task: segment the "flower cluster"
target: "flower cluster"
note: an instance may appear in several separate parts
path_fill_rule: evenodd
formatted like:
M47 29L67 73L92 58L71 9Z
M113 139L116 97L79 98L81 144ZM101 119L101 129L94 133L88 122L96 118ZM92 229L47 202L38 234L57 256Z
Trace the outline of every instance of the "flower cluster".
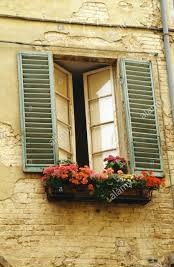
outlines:
M43 181L47 180L50 177L58 177L62 179L66 179L70 177L71 176L72 176L76 173L78 168L76 164L62 164L55 166L51 166L45 169L44 168L43 174L44 176L40 179Z
M41 178L42 182L46 185L48 185L51 178L51 181L56 180L54 181L58 180L61 182L69 182L75 185L87 185L89 190L93 190L94 189L92 184L90 182L93 172L88 166L84 166L83 168L78 168L78 165L71 163L61 163L60 161L59 165L55 166L47 167L49 168L44 169L43 173L43 177Z
M147 189L148 188L157 189L161 186L164 185L164 180L160 179L155 177L152 171L142 171L141 174L140 179L144 180L146 184Z
M109 192L112 192L113 188L119 188L129 182L132 188L143 189L147 189L154 190L159 189L160 186L164 184L163 180L155 177L152 171L143 171L139 174L127 174L127 164L125 159L117 156L115 157L111 155L103 160L107 162L105 169L100 172L93 171L89 166L80 167L76 164L70 162L60 161L57 166L51 166L46 168L43 172L43 176L41 179L45 187L51 186L54 187L59 191L59 189L68 184L73 186L77 188L82 187L91 192L96 194L101 198L107 198Z
M93 175L93 172L95 172L88 167L89 166L84 166L82 169L82 167L78 169L78 167L76 173L75 172L69 180L72 184L78 185L82 184L83 185L87 185L89 191L93 191L94 189L93 185L91 183L91 179Z
M106 169L105 169L101 172L94 172L93 175L93 179L96 180L102 180L100 181L108 179L114 172L112 168L108 168Z
M95 180L104 180L109 178L109 176L113 174L113 170L111 168L105 169L101 172L97 172L91 169L87 166L81 167L79 169L78 165L70 163L68 164L64 163L60 163L58 164L60 165L47 167L43 172L43 177L41 177L41 180L45 185L48 184L50 179L55 179L66 182L69 182L75 185L87 185L89 191L94 191L94 187L93 184Z
M104 159L104 161L113 162L118 163L116 162L120 162L120 161L125 163L126 165L126 160L122 157L118 156L115 156L115 157L111 155L110 155Z
M115 156L115 157L111 155L108 156L108 157L103 160L106 162L106 168L112 168L115 174L116 173L119 171L119 170L123 172L123 173L127 173L128 171L127 164L126 160L122 157L118 156Z

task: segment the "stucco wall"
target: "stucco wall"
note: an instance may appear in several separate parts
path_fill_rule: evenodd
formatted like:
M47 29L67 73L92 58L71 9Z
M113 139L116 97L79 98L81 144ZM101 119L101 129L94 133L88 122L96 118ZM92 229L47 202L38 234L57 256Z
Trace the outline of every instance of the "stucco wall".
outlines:
M33 267L37 266L54 267L95 267L99 266L126 267L139 267L162 266L167 267L168 257L174 249L174 211L173 196L170 185L170 180L174 180L174 143L167 82L166 67L163 51L162 32L141 29L76 25L46 22L27 21L8 18L0 18L0 36L1 41L0 46L0 89L0 169L1 173L0 186L0 255L4 257L15 267ZM84 56L104 58L118 58L123 57L152 60L153 66L156 100L158 104L158 114L167 186L154 194L153 201L146 206L113 205L78 203L48 203L37 175L22 173L22 166L19 118L19 104L16 54L22 51L51 51L55 54ZM135 24L143 26L157 25L160 19L158 15L157 1L150 1L151 11L149 7L149 1L96 1L89 4L88 14L83 13L83 17L92 18L87 21L95 21L94 14L100 4L101 10L97 13L103 12L103 18L102 23L123 23L126 14L126 24L130 23L129 19L133 16ZM44 18L69 20L78 14L79 10L87 8L86 1L9 1L2 0L0 4L0 13ZM148 263L149 258L157 259L158 263ZM152 17L152 13L156 15Z
M72 21L97 22L95 21L111 24L111 23L120 24L141 25L154 26L158 25L160 20L158 15L159 13L159 2L156 0L151 1L147 0L138 1L126 0L109 0L105 1L99 0L92 1L76 0L77 1L67 0L60 1L54 0L39 0L33 1L26 0L22 1L16 0L2 0L0 4L0 14L4 14L20 16L32 17L44 19L58 19L70 21L71 19Z
M172 0L168 0L167 4L168 2L168 14L169 26L170 28L174 28L174 2Z

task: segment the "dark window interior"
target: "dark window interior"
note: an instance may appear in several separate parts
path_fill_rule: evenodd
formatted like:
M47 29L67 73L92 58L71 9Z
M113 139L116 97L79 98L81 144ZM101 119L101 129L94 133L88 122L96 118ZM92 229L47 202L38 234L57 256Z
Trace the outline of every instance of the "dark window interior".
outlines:
M89 165L88 152L87 138L86 123L85 109L84 96L83 79L83 75L80 73L74 73L73 76L73 86L74 106L75 125L76 143L76 156L77 162L80 166Z

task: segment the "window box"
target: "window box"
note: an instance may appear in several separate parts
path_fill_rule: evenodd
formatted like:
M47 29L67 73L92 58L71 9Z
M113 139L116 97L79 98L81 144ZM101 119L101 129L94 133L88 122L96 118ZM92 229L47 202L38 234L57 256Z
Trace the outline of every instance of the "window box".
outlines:
M140 174L127 174L128 169L125 159L118 156L114 157L110 156L105 159L106 163L105 169L101 172L97 172L91 169L87 166L79 167L75 164L65 161L61 162L56 166L47 167L43 172L43 176L41 179L44 185L48 200L82 201L93 202L98 201L112 203L129 203L136 204L134 203L145 204L151 200L153 190L157 190L164 182L160 179L155 177L151 171L144 171ZM123 172L124 169L126 173ZM116 166L117 170L115 171Z
M73 190L72 186L66 187L68 186L62 187L60 191L56 190L50 186L44 188L47 196L48 201L72 201L93 202L97 202L101 201L99 198L85 189L81 189L83 188L77 190L77 188ZM137 189L133 188L135 189L129 189L119 195L112 200L113 203L120 203L135 204L139 204L144 205L151 201L152 197L152 194L153 190L151 189Z

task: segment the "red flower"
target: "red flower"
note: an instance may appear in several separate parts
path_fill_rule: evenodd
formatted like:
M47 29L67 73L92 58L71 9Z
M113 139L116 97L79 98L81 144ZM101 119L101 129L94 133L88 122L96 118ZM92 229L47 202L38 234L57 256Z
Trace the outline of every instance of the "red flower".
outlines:
M158 178L154 176L153 172L151 171L142 171L141 174L142 175L142 179L146 181L146 186L149 187L153 187L158 188L162 185L164 185L164 180Z

